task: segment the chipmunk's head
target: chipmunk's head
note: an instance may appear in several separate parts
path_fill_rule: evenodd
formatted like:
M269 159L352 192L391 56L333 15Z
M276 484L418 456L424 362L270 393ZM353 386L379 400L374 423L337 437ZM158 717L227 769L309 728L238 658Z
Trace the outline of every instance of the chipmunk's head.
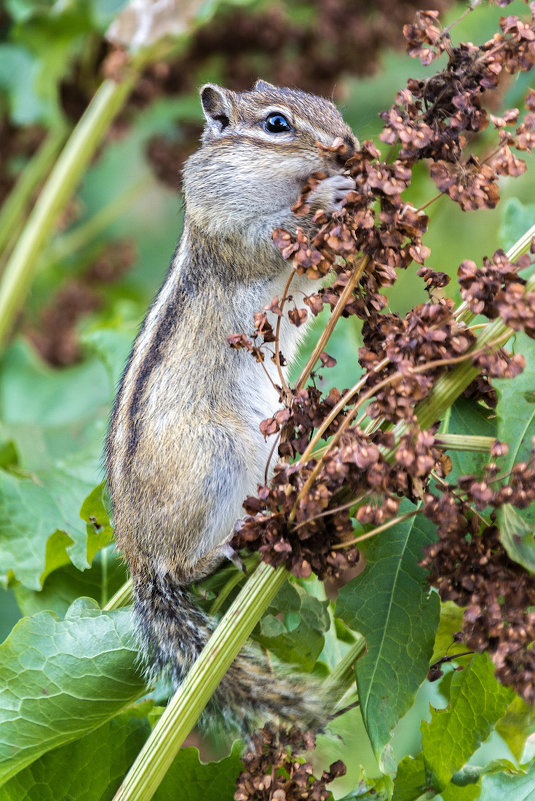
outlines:
M251 91L234 92L213 84L205 84L200 91L202 107L206 120L201 149L188 161L184 176L187 209L192 212L194 204L205 203L216 215L218 207L227 220L247 225L249 220L267 217L279 209L288 208L295 202L304 183L310 174L319 171L332 175L342 171L345 163L357 147L357 140L333 103L323 98L297 90L278 87L259 79ZM321 148L331 146L335 140L341 140L346 145L344 154Z
M285 154L296 167L299 154L303 158L305 171L309 168L310 160L317 162L317 169L339 171L349 155L342 160L335 154L319 150L318 142L329 147L336 138L341 138L350 151L356 149L356 139L334 104L324 98L293 89L277 87L260 79L251 91L236 93L212 84L207 84L201 88L201 101L206 120L203 143L213 145L220 143L223 148L229 142L243 141L253 148L259 158L268 158L273 153L278 161Z

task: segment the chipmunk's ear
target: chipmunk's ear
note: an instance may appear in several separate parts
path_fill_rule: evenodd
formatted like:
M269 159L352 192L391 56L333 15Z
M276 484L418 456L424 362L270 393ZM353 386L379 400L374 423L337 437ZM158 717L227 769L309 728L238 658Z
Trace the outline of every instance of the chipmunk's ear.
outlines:
M231 93L227 90L214 84L206 84L201 87L200 93L202 108L208 124L209 129L212 133L219 134L228 126L231 120L233 108L231 97Z
M253 88L256 91L262 91L275 89L278 88L274 85L259 78L256 82Z

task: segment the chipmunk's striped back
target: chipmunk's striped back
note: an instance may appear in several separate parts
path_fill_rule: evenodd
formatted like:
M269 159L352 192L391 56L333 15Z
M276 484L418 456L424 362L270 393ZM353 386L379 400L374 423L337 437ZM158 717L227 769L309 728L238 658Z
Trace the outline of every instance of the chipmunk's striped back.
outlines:
M118 392L107 441L106 464L118 545L129 565L134 581L136 618L141 641L152 670L168 669L177 684L205 644L213 625L195 606L186 586L212 572L230 550L227 544L245 497L262 484L271 444L264 441L258 426L279 404L278 392L260 366L244 351L228 349L227 336L252 330L253 314L283 292L289 269L270 239L274 228L311 227L315 208L336 209L353 182L341 175L334 155L315 146L318 139L327 143L341 136L355 145L353 136L333 105L323 99L259 82L254 91L236 94L208 84L201 93L207 124L202 148L188 161L184 175L186 210L184 232L167 277L137 337ZM247 653L237 661L217 692L217 705L234 709L247 722L266 712L291 717L309 706L294 682L276 681L259 658ZM307 175L320 169L329 175L309 198L312 212L298 219L290 210ZM302 330L282 321L280 347L287 360L293 359ZM261 122L275 110L292 118L279 138ZM308 279L297 276L292 285L292 292L313 291ZM265 363L275 383L277 379L274 365Z

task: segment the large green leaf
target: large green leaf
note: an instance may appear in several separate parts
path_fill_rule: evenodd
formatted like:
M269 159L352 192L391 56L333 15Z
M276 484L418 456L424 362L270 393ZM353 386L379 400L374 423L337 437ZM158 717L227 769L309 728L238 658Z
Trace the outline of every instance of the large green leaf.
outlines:
M425 794L428 788L426 777L423 755L421 752L415 756L417 757L407 756L400 761L394 783L394 789L392 801L415 801Z
M447 787L453 775L462 768L479 746L489 735L497 722L503 715L513 696L513 691L499 684L494 676L494 665L486 654L476 654L467 668L454 671L450 687L450 701L446 709L433 709L431 722L422 722L422 747L428 781L437 792Z
M510 452L500 461L504 468L510 469L515 462L524 461L531 455L532 439L535 433L535 341L521 332L517 332L512 341L512 347L515 352L523 354L526 359L526 365L524 371L513 379L494 379L493 383L498 395L498 404L496 409L497 419L497 435L500 440L508 443Z
M521 761L527 738L535 733L535 708L527 703L519 697L515 696L507 709L506 713L498 722L496 726L496 730L507 744L517 761Z
M143 745L151 729L146 717L127 713L118 716L87 735L48 752L9 780L2 788L2 801L57 801L62 798L77 801L111 801L121 782ZM230 755L217 762L204 763L200 761L198 749L192 747L181 749L154 796L154 801L176 801L179 791L181 801L232 801L237 777L241 769L241 742L235 741Z
M516 462L526 462L531 454L532 440L535 435L535 341L521 332L514 336L514 350L523 354L527 360L524 371L514 379L498 379L493 382L498 394L497 416L498 420L498 439L509 444L509 452L500 462L504 473L508 473ZM498 521L502 542L510 557L528 570L535 571L535 503L528 508L516 510L506 507L498 510Z
M125 715L120 715L89 734L46 753L7 782L1 789L2 801L57 801L61 799L72 799L76 801L110 801L137 754L142 747L151 729L147 720Z
M101 477L101 455L107 415L112 396L112 386L100 361L96 357L76 367L60 371L47 368L26 345L18 341L5 355L0 371L0 404L3 438L14 443L19 463L0 471L0 575L4 579L13 576L30 589L40 589L45 578L53 570L72 561L80 570L89 567L94 553L110 539L111 530L99 511L96 526L80 518L80 506ZM94 498L96 506L100 498Z
M526 521L518 510L509 504L505 504L499 511L500 531L500 539L510 558L520 564L527 570L535 575L535 523Z
M229 756L217 762L205 763L201 762L197 748L186 748L181 750L174 761L154 797L154 801L184 801L233 801L236 781L242 767L241 758L242 747L240 742L236 741Z
M516 768L512 765L506 770L484 775L481 783L482 787L480 801L533 801L535 797L535 759L529 765Z
M42 612L20 621L0 648L0 780L7 780L47 751L80 737L111 718L143 692L144 684L136 669L138 650L132 636L129 610L102 612L93 600L79 599L70 608L64 620L59 620L52 612Z
M416 517L407 520L374 539L367 551L367 566L363 573L355 578L340 590L335 614L366 636L367 652L356 664L356 675L362 714L377 759L386 767L386 746L395 725L411 706L418 688L427 675L440 613L439 596L428 588L425 571L417 564L422 558L422 549L434 539L429 521ZM409 508L408 501L403 510Z

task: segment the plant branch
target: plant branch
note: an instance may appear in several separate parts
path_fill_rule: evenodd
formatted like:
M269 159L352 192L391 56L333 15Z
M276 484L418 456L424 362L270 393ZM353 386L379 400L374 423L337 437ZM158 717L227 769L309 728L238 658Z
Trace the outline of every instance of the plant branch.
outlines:
M175 693L114 797L114 801L150 801L190 730L195 724L216 688L250 634L256 623L282 586L287 576L287 571L282 567L275 570L263 562L244 587L224 616L181 686Z
M48 179L6 266L0 286L0 350L4 347L15 320L24 302L35 272L38 258L44 244L50 236L58 214L72 195L81 175L108 129L109 125L123 105L131 90L138 73L131 69L124 80L118 84L108 79L103 82L67 142Z
M484 453L490 452L492 445L495 441L495 438L486 436L447 434L435 434L435 445L444 449L458 451L464 451Z
M354 538L332 546L333 550L346 548L347 547L352 547L357 543L364 541L384 531L389 529L405 520L418 514L422 510L416 509L392 519L356 538Z
M129 604L132 599L133 585L132 580L130 577L108 601L103 607L103 611L109 611Z
M290 272L286 283L283 292L280 302L280 307L281 313L277 319L275 334L275 353L274 358L286 403L291 396L291 392L284 376L280 360L280 331L283 309L288 297L289 288L295 274L295 267Z
M48 171L65 139L67 132L65 125L59 124L49 135L21 173L14 187L4 203L0 212L0 252L4 251L3 256L5 258L22 225L22 219L30 202L33 193Z
M356 265L332 313L326 326L321 335L296 384L295 391L303 388L320 355L324 350L337 322L341 315L351 295L362 275L369 261L369 256L362 256Z

